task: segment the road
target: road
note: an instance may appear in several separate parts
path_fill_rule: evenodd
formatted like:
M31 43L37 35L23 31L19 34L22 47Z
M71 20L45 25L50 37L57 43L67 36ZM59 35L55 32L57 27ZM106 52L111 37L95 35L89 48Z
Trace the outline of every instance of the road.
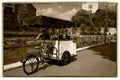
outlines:
M78 55L76 56L76 60L75 60L67 65L61 66L55 63L55 64L48 65L46 68L39 70L33 74L29 75L26 75L23 70L22 67L21 67L7 71L3 72L3 76L6 77L42 77L40 76L45 77L55 77L59 76L64 77L87 77L85 76L92 77L104 77L102 76L111 77L116 77L117 75L117 63L116 61L112 61L106 58L104 58L104 56L98 54L101 52L96 52L96 51L89 49L88 49L81 51L77 52Z

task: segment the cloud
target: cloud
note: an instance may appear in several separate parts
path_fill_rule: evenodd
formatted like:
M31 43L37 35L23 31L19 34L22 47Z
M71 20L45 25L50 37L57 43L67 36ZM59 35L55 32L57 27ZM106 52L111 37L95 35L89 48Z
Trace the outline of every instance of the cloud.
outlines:
M66 20L71 20L72 16L75 15L75 14L77 11L78 10L74 8L70 10L64 11L66 12L61 12L57 9L51 8L47 8L43 9L38 9L37 11L37 15L35 16L42 15L52 17L54 17ZM61 6L58 6L58 8L61 8Z
M46 12L44 13L46 14L50 14L54 12L53 8L47 8Z
M59 18L67 20L71 20L72 16L76 14L77 10L78 9L74 9L73 7L73 9L60 14L61 15L56 16Z
M36 15L36 16L41 15L53 17L55 17L58 13L55 9L51 8L48 8L44 9L38 9Z

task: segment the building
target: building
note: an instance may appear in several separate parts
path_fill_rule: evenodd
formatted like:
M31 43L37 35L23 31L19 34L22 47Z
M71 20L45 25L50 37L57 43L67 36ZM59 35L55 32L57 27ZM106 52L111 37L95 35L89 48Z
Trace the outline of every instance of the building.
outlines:
M108 33L115 34L117 34L117 29L113 27L109 27L111 28L108 28Z
M109 34L109 33L113 35L113 34L117 34L117 29L114 27L109 27L108 30L107 34ZM104 34L104 28L101 28L101 32L100 30L101 34Z
M31 4L15 4L9 3L5 3L3 4L4 16L4 31L19 31L21 27L20 26L22 18L23 19L27 17L32 17L36 16L36 8Z
M82 9L83 9L92 13L95 13L98 9L98 3L96 2L91 3L93 2L87 2L82 4Z
M89 12L94 13L99 9L104 9L109 8L107 9L117 11L117 3L113 3L101 2L86 2L82 4L82 9L86 10L87 11L91 11Z

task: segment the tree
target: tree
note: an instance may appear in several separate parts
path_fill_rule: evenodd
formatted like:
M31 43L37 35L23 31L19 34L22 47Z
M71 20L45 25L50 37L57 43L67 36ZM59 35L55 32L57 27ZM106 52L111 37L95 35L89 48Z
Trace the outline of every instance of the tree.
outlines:
M81 32L80 34L85 34L85 30L86 24L81 24L80 28Z
M114 11L109 10L108 13L108 26L112 27L116 27L117 25L117 13L118 12Z
M105 22L107 21L108 24L108 27L116 27L117 21L116 17L117 19L116 15L117 15L116 11L112 11L108 9L107 14L107 20L106 19L106 10L100 9L98 9L95 14L93 20L94 23L97 28L99 25L102 25L102 27L105 27Z
M93 14L88 12L89 11L82 10L78 11L71 19L72 21L76 23L77 27L81 27L80 28L82 32L80 33L85 34L86 34L86 32L90 34L100 34L102 26L103 27L104 27L106 33L108 30L107 28L110 27L116 27L117 23L117 19L116 15L117 17L117 13L118 12L107 9L106 10L102 9L98 9L96 12L96 13Z
M18 26L19 26L22 31L23 28L22 23L23 25L23 20L26 16L28 12L27 5L28 4L19 4L18 6L17 19ZM24 30L23 29L23 31L24 31Z
M84 24L88 24L89 22L89 13L88 12L84 10L81 10L77 12L71 19L71 20L77 24L79 24L79 26L84 23Z
M95 23L95 27L98 27L98 25L102 25L103 28L105 25L105 10L99 9L98 9L95 14L93 20L94 25Z
M81 31L82 31L81 34L86 34L87 32L87 34L91 32L90 30L92 26L93 29L94 25L94 22L93 24L92 17L93 15L87 11L85 10L81 10L77 12L71 19L72 21L76 23L77 27L80 27Z

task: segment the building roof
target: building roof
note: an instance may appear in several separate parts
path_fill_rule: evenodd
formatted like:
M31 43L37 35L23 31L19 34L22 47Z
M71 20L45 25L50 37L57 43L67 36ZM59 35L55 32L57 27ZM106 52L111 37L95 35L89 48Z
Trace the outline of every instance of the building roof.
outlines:
M38 16L29 18L25 18L23 21L23 26L35 27L40 28L38 27L49 28L60 28L71 27L74 23L70 21L60 19L51 17L44 16L40 15L42 16Z

